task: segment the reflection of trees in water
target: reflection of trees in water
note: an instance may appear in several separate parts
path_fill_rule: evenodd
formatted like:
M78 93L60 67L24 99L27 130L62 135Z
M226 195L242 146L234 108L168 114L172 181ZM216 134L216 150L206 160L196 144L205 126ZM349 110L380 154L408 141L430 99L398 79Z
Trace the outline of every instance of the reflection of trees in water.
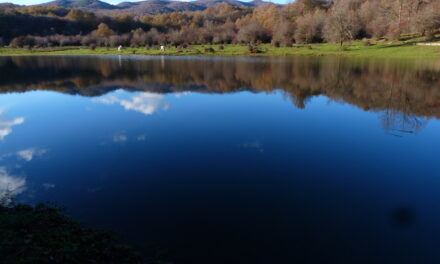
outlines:
M428 123L428 119L410 114L402 112L396 110L392 110L386 109L383 113L380 118L381 118L383 129L393 135L398 136L402 136L405 134L416 134Z
M248 58L242 59L201 58L178 59L174 58L164 60L160 58L130 59L119 59L100 57L12 57L0 59L0 70L4 73L0 77L0 91L23 91L35 89L52 90L87 96L101 95L124 86L127 90L163 93L192 91L207 93L227 93L247 90L253 92L273 92L280 89L298 108L304 108L312 96L323 95L334 101L352 104L364 110L381 112L381 119L386 130L393 131L410 131L415 133L421 129L430 117L440 118L440 64L432 61L403 61L356 59L332 57L317 58L301 57L288 59L270 58Z
M428 123L428 119L424 117L420 117L415 115L411 113L412 106L411 105L411 100L407 96L406 87L400 88L395 89L395 85L392 85L388 88L389 92L388 101L388 105L384 111L382 111L381 117L382 125L385 131L386 131L392 135L401 137L406 134L416 134Z

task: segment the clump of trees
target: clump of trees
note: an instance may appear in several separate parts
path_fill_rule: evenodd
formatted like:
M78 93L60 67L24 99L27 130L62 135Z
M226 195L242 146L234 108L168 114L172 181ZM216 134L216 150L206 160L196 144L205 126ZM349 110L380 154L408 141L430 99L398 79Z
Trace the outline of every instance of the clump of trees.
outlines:
M266 5L255 8L232 6L228 4L218 4L203 11L187 12L176 12L156 15L136 16L125 15L115 16L104 16L82 10L43 6L7 8L0 9L0 35L4 43L16 47L36 46L41 47L74 45L93 46L116 46L120 45L137 47L161 45L222 44L234 43L245 44L271 43L275 46L290 46L295 43L301 44L322 42L343 43L356 39L371 38L389 40L399 40L403 35L423 36L427 39L433 39L440 28L440 0L297 0L284 6Z

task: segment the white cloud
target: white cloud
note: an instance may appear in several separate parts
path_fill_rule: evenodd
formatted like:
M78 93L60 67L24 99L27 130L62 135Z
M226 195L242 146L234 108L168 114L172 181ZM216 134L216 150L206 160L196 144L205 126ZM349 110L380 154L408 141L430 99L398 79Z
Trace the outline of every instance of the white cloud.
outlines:
M18 157L16 158L20 159L27 161L30 161L37 157L41 156L47 152L47 149L41 148L37 148L33 147L33 148L24 149L16 152L7 153L2 155L0 155L0 160L7 158L14 157Z
M55 188L55 184L48 183L44 183L43 186L46 190L53 188Z
M99 102L107 104L113 104L117 103L124 107L127 110L137 111L146 115L150 115L160 109L166 110L169 108L169 104L163 101L165 95L159 94L144 92L132 97L131 99L127 100L119 98L116 96L108 96L98 99Z
M182 97L183 96L189 95L192 93L188 91L185 92L182 92L174 93L175 97L178 98Z
M8 174L7 170L3 167L0 167L0 202L4 204L5 205L9 205L7 204L11 203L13 197L21 193L26 190L26 179L21 177L16 177Z
M8 135L12 132L12 127L18 125L22 124L25 120L23 117L13 118L15 119L10 119L4 116L2 112L0 110L0 141L1 141Z
M128 138L126 135L122 134L116 134L114 135L113 136L113 141L116 142L125 142L129 139Z
M137 138L138 141L145 141L146 137L145 135L139 135Z
M29 148L27 149L26 149L19 151L16 153L18 157L27 161L31 161L34 157L40 156L46 153L48 151L45 149L33 148Z

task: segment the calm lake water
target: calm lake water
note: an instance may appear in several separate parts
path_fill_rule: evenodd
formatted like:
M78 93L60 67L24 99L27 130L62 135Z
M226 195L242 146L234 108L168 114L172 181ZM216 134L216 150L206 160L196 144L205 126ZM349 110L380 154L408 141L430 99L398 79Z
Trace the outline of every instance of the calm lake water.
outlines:
M440 263L440 61L382 60L331 58L304 58L100 57L57 56L45 57L0 57L0 194L28 204L49 200L67 208L66 213L90 226L112 231L151 259L166 259L178 264L223 263Z

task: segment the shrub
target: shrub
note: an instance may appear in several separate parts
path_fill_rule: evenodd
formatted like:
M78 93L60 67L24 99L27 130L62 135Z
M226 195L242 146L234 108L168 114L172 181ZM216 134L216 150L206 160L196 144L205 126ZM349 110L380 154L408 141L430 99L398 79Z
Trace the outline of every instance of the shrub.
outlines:
M372 43L369 41L371 40L365 39L364 38L362 42L364 46L372 46Z
M35 46L35 40L33 37L29 36L22 36L14 38L11 42L10 45L10 46L16 48L22 48L26 46L30 46L31 47Z
M241 27L237 34L237 40L240 42L245 43L249 43L266 42L270 40L270 36L267 30L258 23L250 23Z
M257 45L249 44L248 47L248 51L251 53L262 53L264 52L260 49L259 49Z

